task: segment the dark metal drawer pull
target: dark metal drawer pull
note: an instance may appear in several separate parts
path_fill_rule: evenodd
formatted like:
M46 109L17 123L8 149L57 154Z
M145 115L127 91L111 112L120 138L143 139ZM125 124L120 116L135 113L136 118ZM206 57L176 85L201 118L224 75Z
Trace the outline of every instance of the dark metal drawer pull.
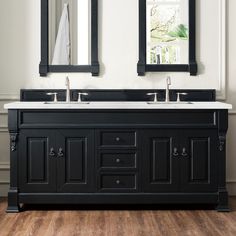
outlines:
M49 156L51 157L55 157L56 154L55 153L54 148L50 148Z
M174 148L173 155L174 157L178 157L179 156L178 149L176 148Z
M116 184L119 185L120 184L120 180L116 180Z
M61 149L60 147L57 155L59 157L63 157L64 155L62 147Z
M186 148L183 148L182 150L182 154L180 154L184 157L187 157L188 155L186 151Z

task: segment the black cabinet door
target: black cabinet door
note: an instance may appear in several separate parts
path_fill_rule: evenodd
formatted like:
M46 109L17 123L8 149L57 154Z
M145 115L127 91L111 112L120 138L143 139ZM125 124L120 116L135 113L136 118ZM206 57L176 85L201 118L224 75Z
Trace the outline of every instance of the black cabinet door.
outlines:
M174 130L156 129L158 130L148 130L140 131L139 137L141 137L142 159L142 188L144 192L173 192L178 190L179 176L179 160L178 153L179 147L177 142L177 138L178 132Z
M218 153L217 144L217 131L213 130L204 129L200 130L195 130L193 129L180 132L181 144L180 150L181 170L181 190L184 192L213 192L217 191L217 151Z
M18 161L19 171L19 182L20 192L56 192L56 169L55 167L56 163L55 140L55 133L51 131L47 130L40 130L35 129L31 130L21 130L19 137L19 157Z
M58 155L57 162L58 167L57 170L57 192L89 192L94 191L94 179L96 175L94 173L94 131L87 129L77 129L75 130L59 130L58 132L59 134L57 140L57 151Z

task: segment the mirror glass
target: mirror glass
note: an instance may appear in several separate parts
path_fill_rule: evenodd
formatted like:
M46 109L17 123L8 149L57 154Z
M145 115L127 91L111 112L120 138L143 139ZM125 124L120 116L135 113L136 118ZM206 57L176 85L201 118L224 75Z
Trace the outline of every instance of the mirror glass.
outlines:
M146 64L188 64L189 56L189 16L189 0L147 0L146 3L146 45Z
M91 65L91 0L48 0L49 24L48 41L49 51L49 65Z

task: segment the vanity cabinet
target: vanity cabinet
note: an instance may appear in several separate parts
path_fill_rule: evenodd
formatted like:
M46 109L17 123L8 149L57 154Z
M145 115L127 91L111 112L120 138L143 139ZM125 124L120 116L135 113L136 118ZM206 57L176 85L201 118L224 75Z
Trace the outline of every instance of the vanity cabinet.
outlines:
M205 129L200 130L190 129L184 130L180 129L171 130L158 129L154 130L145 130L141 132L142 142L142 147L143 185L144 192L206 192L213 192L217 191L217 141L217 131L209 129Z
M103 109L92 108L88 109L54 109L31 108L27 108L9 109L9 122L11 161L11 177L7 212L19 212L19 204L168 204L172 203L197 204L215 204L219 211L228 211L228 196L225 180L226 144L226 134L228 126L228 109L159 109L151 108L142 109L138 108L134 109L113 108Z
M94 164L93 157L94 137L93 130L83 130L79 129L75 130L69 130L32 129L28 130L22 130L19 135L19 156L18 160L19 166L19 187L21 191L26 193L55 192L60 192L64 193L69 192L89 192L94 191L93 166Z

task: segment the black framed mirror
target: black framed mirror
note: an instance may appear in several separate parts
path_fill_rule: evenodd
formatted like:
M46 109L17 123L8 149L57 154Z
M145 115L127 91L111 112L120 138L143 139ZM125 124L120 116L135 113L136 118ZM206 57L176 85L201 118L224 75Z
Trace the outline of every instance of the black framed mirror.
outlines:
M59 73L60 72L83 72L92 73L93 76L99 76L98 45L98 0L41 0L41 60L39 68L40 76L47 76L48 73L55 72Z
M193 76L197 74L196 49L196 4L195 0L139 0L139 59L137 67L138 76L144 76L146 72L189 72Z

